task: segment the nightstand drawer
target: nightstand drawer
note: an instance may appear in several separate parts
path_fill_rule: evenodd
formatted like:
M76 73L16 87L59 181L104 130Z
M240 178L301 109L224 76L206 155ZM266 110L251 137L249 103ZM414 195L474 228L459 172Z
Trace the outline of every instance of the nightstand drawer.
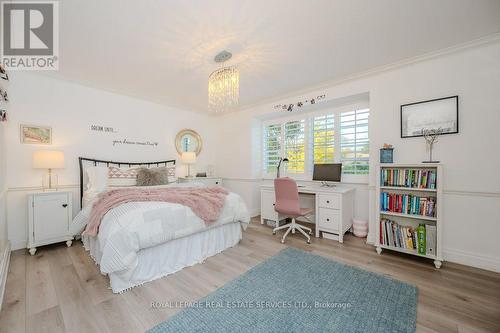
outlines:
M323 230L335 233L338 233L340 229L340 221L341 223L340 215L340 211L338 210L326 208L319 208L319 213L318 220L320 229Z
M317 206L324 208L336 209L340 209L341 205L341 199L339 195L331 194L320 194L319 197L319 205Z

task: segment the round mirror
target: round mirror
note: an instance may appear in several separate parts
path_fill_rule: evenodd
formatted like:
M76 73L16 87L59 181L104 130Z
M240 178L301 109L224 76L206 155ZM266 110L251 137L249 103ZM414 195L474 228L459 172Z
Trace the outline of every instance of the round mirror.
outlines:
M202 140L200 135L196 131L189 129L183 129L177 134L175 142L176 147L177 151L180 155L184 152L195 152L198 156L202 147Z

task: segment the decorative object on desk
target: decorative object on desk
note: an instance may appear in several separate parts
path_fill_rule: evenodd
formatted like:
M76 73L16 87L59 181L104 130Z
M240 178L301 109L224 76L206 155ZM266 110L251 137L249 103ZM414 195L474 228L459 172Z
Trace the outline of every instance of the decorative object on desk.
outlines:
M274 110L275 109L282 111L292 112L293 111L295 107L300 108L301 108L308 105L313 105L324 100L325 100L326 96L325 94L314 97L306 99L295 103L287 104L278 104L274 106Z
M427 161L423 161L423 163L439 163L439 161L433 161L432 157L433 147L436 142L437 142L438 136L442 133L442 129L440 128L436 128L438 129L422 129L422 135L424 138L427 144L427 149L429 152L429 160Z
M200 135L195 131L191 129L184 129L179 131L175 139L175 144L177 152L181 155L185 152L194 152L197 156L201 152L202 146L202 140Z
M393 155L394 149L391 144L384 143L383 148L380 149L380 163L393 163Z
M5 70L2 64L0 64L0 78L4 80L7 80L8 82L9 78L8 75Z
M181 156L181 159L182 163L186 164L188 168L188 171L187 178L191 178L190 167L191 165L196 163L196 153L194 152L183 152Z
M25 125L21 124L20 129L21 143L26 144L41 144L50 145L52 142L52 129L49 127L40 126L32 125Z
M401 105L401 138L418 137L423 136L423 129L435 130L441 128L440 134L453 134L459 132L458 103L458 95L426 101Z
M207 177L207 173L205 172L198 172L196 175L196 177L201 177L205 178Z
M280 178L280 167L282 162L287 163L289 162L288 158L285 157L285 158L280 157L280 159L277 166L277 174L276 178Z
M52 175L52 169L59 169L64 168L64 153L60 151L37 151L33 153L33 168L38 169L48 169L48 173L43 177L42 184L43 190L57 190L58 183L58 179L57 175Z
M6 122L7 120L7 110L0 109L0 122Z

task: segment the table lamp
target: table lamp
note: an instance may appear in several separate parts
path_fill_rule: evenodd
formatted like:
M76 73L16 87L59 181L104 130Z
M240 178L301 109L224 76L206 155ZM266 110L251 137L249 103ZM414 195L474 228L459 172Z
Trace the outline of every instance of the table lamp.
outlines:
M57 175L52 175L52 169L59 169L64 168L64 153L60 151L37 151L33 153L33 168L38 169L48 169L48 173L44 176L42 180L42 184L43 190L50 190L54 191L57 190L58 180Z
M192 177L190 173L190 165L196 163L196 153L194 152L183 152L181 156L181 159L182 163L187 164L188 168L188 173L187 178L191 178Z

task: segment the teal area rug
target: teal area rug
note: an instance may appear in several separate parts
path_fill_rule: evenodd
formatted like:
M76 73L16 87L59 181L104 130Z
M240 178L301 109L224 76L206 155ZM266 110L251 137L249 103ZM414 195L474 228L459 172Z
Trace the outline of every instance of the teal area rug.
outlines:
M166 321L151 329L149 333L166 332L331 332L414 332L416 323L417 287L399 281L353 267L344 265L328 259L299 250L288 248L266 261L258 265L201 300L194 302Z

